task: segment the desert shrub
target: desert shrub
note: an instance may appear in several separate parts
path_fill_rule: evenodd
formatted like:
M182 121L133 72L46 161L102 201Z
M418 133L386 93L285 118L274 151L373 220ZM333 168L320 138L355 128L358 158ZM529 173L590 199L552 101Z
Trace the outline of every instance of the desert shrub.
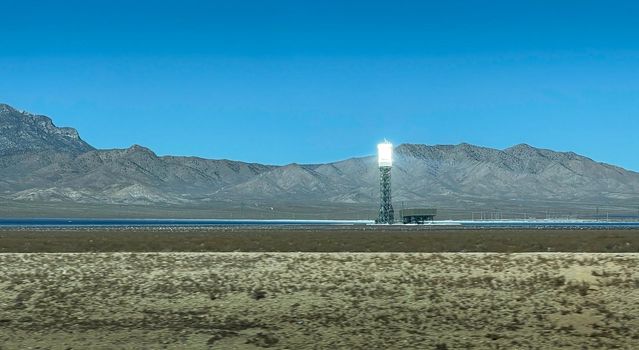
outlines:
M260 289L256 289L251 292L251 298L255 300L260 300L266 298L267 294L265 291Z
M255 335L248 338L246 342L248 344L252 344L259 347L268 348L273 346L279 342L279 339L272 335L273 334L259 332Z
M499 339L503 337L503 336L500 335L495 333L489 333L485 335L485 337L494 341Z
M555 288L563 286L566 284L566 280L565 276L561 275L551 279L551 282L552 284Z
M212 345L216 342L225 338L226 337L236 336L239 334L236 332L224 330L218 330L214 332L214 334L208 339L207 343L208 345Z
M585 282L575 283L570 283L566 286L565 290L569 292L572 292L577 293L582 296L584 296L588 295L590 287L588 282L583 281Z

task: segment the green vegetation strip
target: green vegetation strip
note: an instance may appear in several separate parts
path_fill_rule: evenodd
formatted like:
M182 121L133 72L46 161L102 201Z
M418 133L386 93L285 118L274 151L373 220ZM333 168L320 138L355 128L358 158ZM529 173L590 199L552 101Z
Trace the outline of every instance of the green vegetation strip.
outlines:
M581 252L634 253L639 252L639 230L526 230L492 229L477 230L463 229L448 229L364 227L304 228L228 228L170 228L107 229L13 230L0 231L0 253L19 252L232 252L448 252Z

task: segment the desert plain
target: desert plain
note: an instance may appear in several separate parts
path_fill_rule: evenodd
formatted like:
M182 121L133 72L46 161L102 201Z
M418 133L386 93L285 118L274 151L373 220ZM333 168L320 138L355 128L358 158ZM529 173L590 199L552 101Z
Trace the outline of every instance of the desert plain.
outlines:
M155 229L123 230L22 230L0 231L0 349L478 349L635 349L639 343L639 258L637 253L638 232L631 230L536 231L444 230L377 230L333 228L303 235L289 227L268 230L209 229L168 231Z

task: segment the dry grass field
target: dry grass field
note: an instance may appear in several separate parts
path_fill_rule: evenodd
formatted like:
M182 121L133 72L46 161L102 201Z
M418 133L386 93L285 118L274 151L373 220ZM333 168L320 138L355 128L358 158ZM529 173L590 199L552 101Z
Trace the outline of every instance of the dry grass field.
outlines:
M0 253L15 252L200 252L420 252L499 252L508 253L531 252L591 252L614 253L639 253L639 230L623 229L469 229L435 226L363 226L284 226L244 227L223 226L217 227L173 227L38 229L0 229Z
M0 349L353 349L636 349L639 342L639 254L525 253L521 254L481 253L172 253L75 253L71 254L13 253L0 254Z

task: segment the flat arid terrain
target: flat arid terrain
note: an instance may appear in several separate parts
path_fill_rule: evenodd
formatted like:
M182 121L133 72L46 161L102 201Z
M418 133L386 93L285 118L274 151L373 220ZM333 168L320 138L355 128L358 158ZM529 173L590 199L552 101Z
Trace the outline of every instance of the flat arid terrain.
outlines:
M639 257L633 254L526 253L520 254L484 253L75 253L70 254L8 253L0 255L0 342L2 349L254 349L267 348L290 349L633 349L639 342Z
M0 229L0 349L437 349L634 349L639 342L639 234L636 230L563 230L459 229L357 226L353 227L204 228L40 229Z

